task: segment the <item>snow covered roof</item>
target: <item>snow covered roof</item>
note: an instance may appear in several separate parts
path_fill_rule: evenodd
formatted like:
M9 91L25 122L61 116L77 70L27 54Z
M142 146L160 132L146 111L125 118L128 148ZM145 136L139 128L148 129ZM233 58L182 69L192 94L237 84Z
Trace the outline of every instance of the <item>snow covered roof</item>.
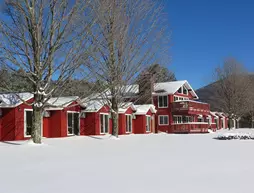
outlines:
M132 110L136 111L136 106L131 102L127 103L123 103L125 104L121 105L121 108L118 109L118 111L121 115L121 113L125 113L128 109L130 106L132 109Z
M63 108L68 106L73 102L78 100L80 98L77 96L69 96L65 97L56 97L49 99L47 103L49 103L47 104L54 107L58 107Z
M154 93L155 95L160 93L167 94L174 94L183 86L185 86L189 91L192 95L194 97L198 99L198 97L194 90L193 89L190 85L187 80L183 80L181 81L173 81L169 82L155 83L154 88Z
M210 113L213 117L218 118L218 115L217 117L216 112L212 112L212 110Z
M150 109L152 113L156 113L156 110L154 105L150 104L146 104L144 105L135 105L136 109L136 110L135 114L138 115L142 115L146 114Z
M85 108L84 112L98 112L106 103L106 101L102 100L92 100L84 103L82 103L82 107L86 107Z
M22 101L27 101L33 98L33 94L31 93L25 92L27 93L12 93L4 94L0 94L0 108L13 108L18 106L24 102Z

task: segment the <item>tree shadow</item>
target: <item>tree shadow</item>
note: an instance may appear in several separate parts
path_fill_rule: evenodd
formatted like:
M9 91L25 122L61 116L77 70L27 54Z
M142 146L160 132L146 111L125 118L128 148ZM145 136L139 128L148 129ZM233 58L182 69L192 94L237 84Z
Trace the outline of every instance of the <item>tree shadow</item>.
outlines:
M0 141L0 143L2 143L10 145L16 145L14 146L18 145L22 145L23 144L19 142L15 142L5 141Z

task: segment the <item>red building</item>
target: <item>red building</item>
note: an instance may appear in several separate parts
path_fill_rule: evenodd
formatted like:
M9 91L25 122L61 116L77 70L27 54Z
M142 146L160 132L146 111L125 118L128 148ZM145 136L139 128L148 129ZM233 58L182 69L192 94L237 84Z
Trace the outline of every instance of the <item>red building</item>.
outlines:
M51 98L48 102L49 107L46 108L44 113L43 120L43 136L48 138L65 137L75 135L79 135L80 131L80 122L81 122L83 118L80 118L80 114L81 108L79 104L78 103L79 97L75 96L72 96L68 97L63 97Z
M22 140L30 138L31 134L31 125L32 121L31 117L32 113L32 109L30 105L26 104L27 103L32 103L33 101L33 95L29 93L21 93L13 94L15 93L12 93L8 94L0 94L0 139L1 141ZM26 103L22 102L25 101Z
M134 115L134 122L135 128L133 133L138 134L144 134L151 133L155 133L155 120L156 110L154 105L149 104L147 105L135 105L136 109L136 111Z
M0 140L3 141L22 140L31 138L32 122L32 113L33 111L31 105L33 101L33 95L30 93L19 93L15 94L0 94ZM49 106L43 114L42 129L42 137L65 137L71 135L79 134L79 121L80 107L77 103L78 97L60 97L56 98L53 98L48 101L48 106Z
M110 118L110 109L108 105L106 105L105 101L101 100L92 100L87 103L83 103L82 105L83 109L81 112L81 117L83 118L80 122L80 135L99 135L112 134L112 121Z
M209 104L196 101L199 98L195 92L187 81L175 81L171 82L157 83L154 86L153 101L157 111L156 120L156 130L169 133L199 133L208 132L208 130L211 126L210 121L210 106Z
M119 130L119 135L122 135L131 134L135 132L135 122L136 122L133 118L136 116L134 115L137 110L134 104L132 103L126 103L122 105L122 108L119 108L118 126Z

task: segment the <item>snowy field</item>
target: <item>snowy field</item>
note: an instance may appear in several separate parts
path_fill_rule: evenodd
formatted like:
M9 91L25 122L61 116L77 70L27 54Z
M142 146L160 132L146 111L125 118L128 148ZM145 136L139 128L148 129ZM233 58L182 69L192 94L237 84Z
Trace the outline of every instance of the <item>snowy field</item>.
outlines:
M44 145L32 145L26 142L0 143L0 192L3 193L163 193L253 193L254 189L253 185L254 173L254 140L231 140L229 141L212 139L219 134L214 132L213 134L187 135L172 135L160 134L121 136L119 140L106 137L102 138L80 137L75 137L56 139L44 139ZM247 132L254 132L248 129Z

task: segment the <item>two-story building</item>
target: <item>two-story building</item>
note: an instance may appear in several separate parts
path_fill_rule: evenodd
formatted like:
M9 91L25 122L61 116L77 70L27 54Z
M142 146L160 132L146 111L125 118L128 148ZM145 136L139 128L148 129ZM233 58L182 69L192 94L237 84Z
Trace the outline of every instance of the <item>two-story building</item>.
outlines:
M212 122L210 112L210 106L209 104L197 101L198 97L194 90L186 80L182 81L178 81L158 83L154 84L154 92L152 93L153 97L153 102L155 106L157 111L156 118L156 128L158 132L177 133L199 133L208 132L208 129L212 127Z

